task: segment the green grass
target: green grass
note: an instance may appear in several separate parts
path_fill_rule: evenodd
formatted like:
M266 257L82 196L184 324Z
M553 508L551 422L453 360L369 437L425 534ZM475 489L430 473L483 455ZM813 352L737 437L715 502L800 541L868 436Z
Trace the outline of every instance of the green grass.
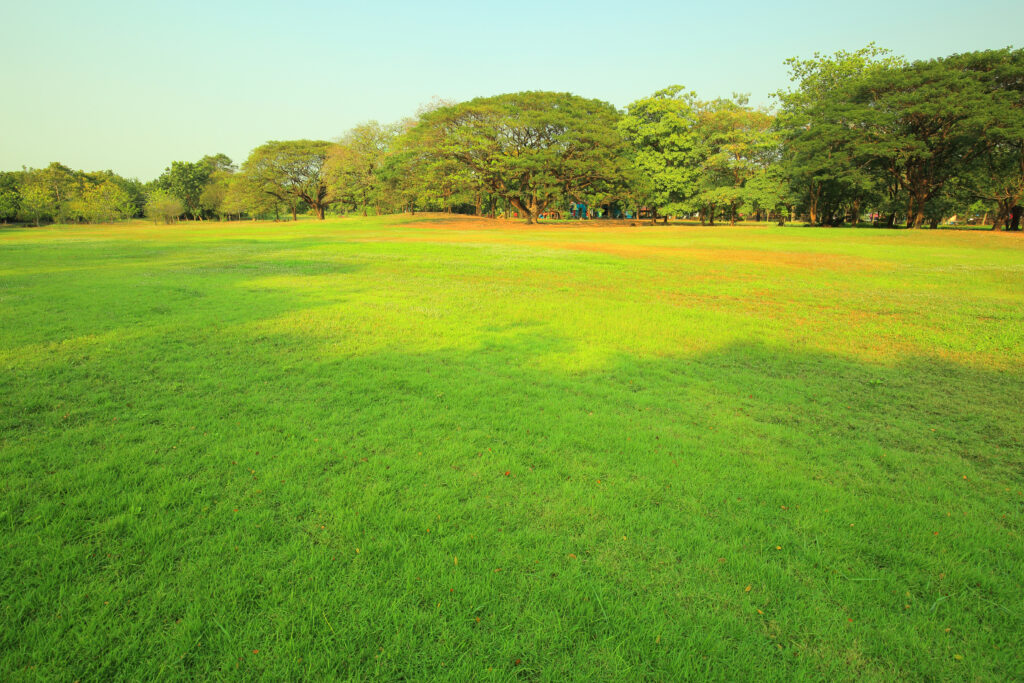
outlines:
M282 224L63 227L0 230L0 678L7 680L342 679L448 680L1008 680L1024 678L1024 420L1024 238L1007 234L847 229L553 226L393 217Z

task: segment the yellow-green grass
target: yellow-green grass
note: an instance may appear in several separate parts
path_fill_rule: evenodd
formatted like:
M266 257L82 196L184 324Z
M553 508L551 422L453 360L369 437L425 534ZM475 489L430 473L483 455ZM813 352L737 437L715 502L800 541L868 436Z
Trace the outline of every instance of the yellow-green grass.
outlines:
M549 225L407 216L292 223L218 223L5 229L0 234L0 674L4 680L324 679L577 680L1007 680L1024 678L1024 537L1024 238L1011 234L762 227Z

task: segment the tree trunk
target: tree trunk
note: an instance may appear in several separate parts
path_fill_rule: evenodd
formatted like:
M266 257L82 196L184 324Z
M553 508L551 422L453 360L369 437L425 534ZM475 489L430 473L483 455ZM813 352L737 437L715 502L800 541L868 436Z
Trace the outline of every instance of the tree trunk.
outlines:
M1019 231L1022 214L1024 211L1024 207L1017 205L1011 209L1011 218L1008 230L1015 231Z
M1009 226L1012 219L1014 204L1014 200L1001 200L997 202L997 212L994 221L994 229L1005 229Z
M538 206L535 198L530 197L529 203L525 203L518 199L510 199L510 203L522 214L525 216L525 221L527 225L531 225L535 222L535 217L538 212Z

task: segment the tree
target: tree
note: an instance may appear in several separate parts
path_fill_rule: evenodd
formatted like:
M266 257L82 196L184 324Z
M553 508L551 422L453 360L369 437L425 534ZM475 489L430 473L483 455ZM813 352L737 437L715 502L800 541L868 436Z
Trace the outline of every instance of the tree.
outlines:
M21 179L20 174L15 172L0 172L0 221L5 223L17 217L21 206L21 191L20 193Z
M391 192L396 194L403 205L411 210L417 209L451 212L455 206L470 202L473 196L482 185L474 175L472 169L453 157L445 155L439 147L443 140L440 129L418 123L396 141L392 153L385 160L381 173Z
M993 228L1020 229L1021 203L1024 198L1024 50L1011 51L1003 50L989 53L987 78L990 89L997 91L998 104L990 98L984 102L988 111L988 121L984 131L984 147L964 173L954 179L961 193L973 198L991 202L996 208Z
M611 104L564 93L542 92L522 92L472 100L426 113L418 125L416 134L434 160L452 159L469 171L484 188L510 203L525 217L527 223L533 223L539 214L567 199L580 200L586 195L598 195L609 190L622 179L626 162L625 147L616 127L620 115Z
M177 220L186 210L186 208L180 199L166 190L156 189L152 191L147 199L145 210L146 215L155 221L159 220L163 220L165 224L169 224Z
M734 95L734 99L720 99L698 104L696 132L700 147L701 167L701 190L694 201L702 214L713 222L716 211L721 209L726 211L732 224L736 221L740 207L751 202L746 187L748 180L763 172L776 159L779 143L773 129L773 117L763 110L748 108L746 95Z
M72 170L57 162L53 162L46 169L26 169L22 175L22 185L20 189L20 209L22 217L39 225L42 219L47 218L60 222L66 220L70 214L69 208L72 201L80 196L80 180Z
M841 222L846 213L859 214L861 205L880 192L886 193L890 201L895 201L901 191L899 183L887 185L880 181L857 146L860 128L852 122L848 104L854 90L873 73L901 67L905 61L872 44L853 52L839 51L827 57L816 52L811 59L802 60L795 58L786 59L795 88L775 93L782 106L776 124L782 135L784 145L782 162L798 200L809 215L812 225L832 225Z
M81 196L82 182L81 176L59 162L53 162L43 169L27 169L22 173L21 210L24 217L38 225L43 218L48 218L57 222L65 222L70 216L70 203Z
M260 215L276 211L281 203L277 198L264 192L262 188L252 181L246 173L242 172L233 175L229 178L226 191L220 206L221 215L235 215L240 218L243 213L248 215L254 220Z
M156 184L162 190L178 199L184 207L185 212L189 213L193 218L201 218L201 196L204 188L213 170L211 165L202 161L196 162L174 161L157 180Z
M199 196L199 206L203 212L220 216L223 212L222 206L228 193L232 174L220 169L212 171Z
M880 69L869 74L854 90L847 106L848 118L863 133L858 136L857 153L870 159L887 177L890 184L898 184L907 194L907 227L919 228L929 216L929 207L939 201L947 187L974 160L992 150L993 141L1015 142L1020 136L1020 84L1024 79L1021 51L991 50L916 62L901 67ZM937 224L933 214L931 224Z
M1020 206L1024 193L1024 139L1017 141L1002 141L989 145L965 174L957 180L965 186L967 192L971 197L989 202L995 206L994 230L1005 227L1014 230L1019 229L1021 213Z
M384 180L382 172L400 129L399 125L383 126L374 120L352 128L330 151L325 166L325 174L332 189L332 194L338 201L360 209L365 217L369 206L373 205L377 214L381 214L381 204L386 201Z
M744 190L744 198L755 211L765 211L765 220L769 220L771 213L775 212L779 226L784 226L794 202L791 187L785 168L781 163L773 163L761 169L747 181Z
M633 149L632 161L649 191L651 204L666 215L684 211L697 192L700 172L699 143L696 131L697 114L694 108L695 93L684 91L682 86L673 85L628 105L626 113L619 122L618 129Z
M213 155L205 155L198 163L206 165L211 171L211 173L219 171L229 175L235 173L238 169L230 157L222 153L218 153Z
M271 141L253 150L242 169L262 191L291 206L294 221L297 203L305 203L322 221L325 216L325 210L333 201L324 173L324 165L332 145L325 141L298 140L294 141Z
M84 188L79 198L70 202L69 213L74 219L92 223L113 222L124 208L129 203L134 210L134 204L129 194L117 184L106 178L101 178L99 182L90 182Z

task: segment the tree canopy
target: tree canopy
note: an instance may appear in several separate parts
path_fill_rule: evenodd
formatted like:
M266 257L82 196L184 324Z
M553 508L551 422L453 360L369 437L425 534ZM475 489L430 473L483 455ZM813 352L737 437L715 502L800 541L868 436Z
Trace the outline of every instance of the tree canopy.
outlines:
M541 92L524 92L476 99L430 112L421 119L416 133L428 148L430 157L455 160L482 186L510 203L531 223L543 212L566 199L581 201L586 197L608 195L622 178L626 150L616 128L620 113L610 104L565 93Z
M296 140L292 141L270 141L253 150L243 165L243 171L254 185L263 192L291 206L295 217L297 203L302 202L322 220L328 207L333 201L324 172L324 167L332 145L329 141Z
M746 95L704 100L679 85L668 86L619 109L610 103L561 92L525 91L456 102L435 99L411 117L389 125L371 121L353 127L333 142L318 140L269 141L255 148L239 169L226 154L208 154L196 161L172 161L157 180L144 184L109 171L79 172L59 163L0 174L0 220L95 222L137 217L145 207L181 208L173 220L292 215L358 212L434 211L517 215L531 223L541 218L604 215L695 217L712 225L718 220L799 220L811 225L874 224L936 227L943 220L971 219L1014 230L1019 226L1024 185L1024 51L1005 48L910 62L872 43L861 49L787 60L793 84L775 94L776 110L751 106Z

